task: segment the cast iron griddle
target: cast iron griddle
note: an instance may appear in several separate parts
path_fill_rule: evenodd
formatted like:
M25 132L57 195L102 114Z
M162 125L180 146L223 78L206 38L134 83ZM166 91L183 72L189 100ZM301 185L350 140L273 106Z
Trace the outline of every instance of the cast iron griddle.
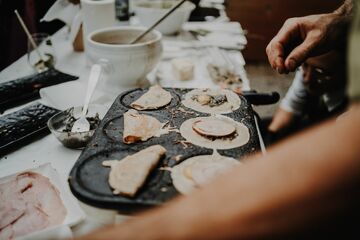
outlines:
M181 161L197 155L211 155L213 151L208 149L189 144L187 148L178 141L184 140L179 133L173 132L167 135L163 135L159 138L152 138L146 142L127 145L122 142L123 120L123 114L130 109L130 104L145 93L149 89L135 89L122 94L117 98L97 129L92 139L82 153L72 170L69 177L69 184L74 195L84 202L98 207L128 211L140 209L164 203L178 194L172 183L171 177L169 171L160 170L160 167L173 167ZM156 144L161 145L167 149L166 155L160 162L158 168L153 171L147 180L144 186L134 198L128 198L113 194L108 182L108 177L110 169L102 166L103 160L119 160L129 155ZM188 119L200 116L208 116L208 114L199 113L185 107L181 104L181 100L184 95L192 89L165 89L173 95L172 102L167 106L158 110L154 110L140 111L140 113L152 116L163 122L169 122L170 125L179 129L182 123ZM225 115L245 124L249 128L250 134L250 141L245 145L238 148L227 150L219 150L218 152L222 155L235 158L240 158L260 150L259 139L255 124L253 111L250 105L244 97L240 96L242 101L240 109L230 114ZM176 110L180 107L195 114L186 113ZM181 155L181 159L178 163L175 159L177 155Z

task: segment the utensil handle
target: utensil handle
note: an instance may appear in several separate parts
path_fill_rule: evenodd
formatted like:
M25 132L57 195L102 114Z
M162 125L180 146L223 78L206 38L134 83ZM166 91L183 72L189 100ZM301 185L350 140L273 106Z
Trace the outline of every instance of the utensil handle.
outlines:
M184 3L188 0L183 0L181 1L175 5L166 13L157 21L143 33L140 35L134 40L129 44L134 44L138 42L140 40L151 31L158 25L166 18L178 8Z
M40 59L41 60L43 61L42 55L41 54L38 48L38 47L35 42L29 31L20 15L19 14L17 10L14 11L14 12L22 27L28 38L30 43L38 55Z
M87 110L93 93L97 85L98 81L101 77L102 71L102 66L98 64L94 64L91 69L89 79L87 90L86 94L85 101L82 113L83 116L86 116Z
M253 105L269 105L274 104L278 102L280 98L280 96L278 92L264 93L258 93L255 91L244 91L242 95Z

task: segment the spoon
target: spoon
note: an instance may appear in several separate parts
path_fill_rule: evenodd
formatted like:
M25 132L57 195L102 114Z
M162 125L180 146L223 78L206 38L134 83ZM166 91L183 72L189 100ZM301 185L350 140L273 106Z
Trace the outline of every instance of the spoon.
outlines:
M88 85L84 104L82 111L81 117L77 120L75 121L73 126L71 130L71 132L86 132L90 130L90 124L86 118L86 116L91 97L94 91L98 81L101 77L102 69L101 65L98 64L94 64L91 69Z
M39 50L39 49L34 40L22 18L16 9L14 12L19 22L27 36L28 39L33 48L37 54L40 60L35 64L35 66L38 70L39 72L43 72L43 71L48 69L52 64L51 63L52 60L51 59L47 61L44 60Z
M156 27L165 19L172 13L177 9L184 3L188 0L183 0L181 1L175 5L157 21L150 27L144 32L142 33L132 41L131 40L130 44L134 44L138 42L140 40L146 35L150 32Z

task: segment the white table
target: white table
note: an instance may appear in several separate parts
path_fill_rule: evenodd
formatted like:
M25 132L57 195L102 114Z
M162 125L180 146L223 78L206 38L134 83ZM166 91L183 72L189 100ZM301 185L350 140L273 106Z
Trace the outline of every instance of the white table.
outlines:
M68 149L62 146L53 135L49 135L43 138L23 147L20 149L0 159L0 177L5 174L4 167L16 164L23 166L35 167L48 162L57 170L62 180L67 183L68 174L82 151ZM77 53L73 51L71 43L67 40L68 34L65 28L53 35L52 39L55 50L56 58L56 68L64 72L78 76L80 76L80 82L85 82L89 73L89 68L86 64L85 53ZM84 222L73 228L74 235L83 234L105 223L114 221L114 212L110 211L105 211L91 207L83 206L88 216ZM0 82L2 82L24 76L34 73L34 70L29 66L25 55L2 71L0 74ZM164 83L172 87L212 87L213 84L211 80L195 80L186 84L179 82ZM244 70L242 78L245 80L244 86L247 91L250 87ZM172 45L172 41L180 40L178 36L177 38L166 38L165 45ZM232 54L240 59L241 62L242 56L240 52L233 52ZM125 217L117 215L117 222L122 221ZM238 27L237 31L242 31L240 25L233 25ZM243 68L244 62L239 64L239 68ZM19 108L8 110L5 114ZM209 79L207 76L203 79Z

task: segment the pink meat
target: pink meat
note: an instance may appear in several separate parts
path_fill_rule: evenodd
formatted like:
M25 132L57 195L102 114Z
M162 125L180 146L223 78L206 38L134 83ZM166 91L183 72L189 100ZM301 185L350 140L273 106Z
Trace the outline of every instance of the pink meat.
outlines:
M13 238L14 237L14 233L13 230L12 225L8 225L8 226L4 228L1 230L0 231L0 240L8 240Z
M12 224L13 234L14 237L22 236L27 234L30 233L44 229L49 226L49 220L47 215L41 209L34 205L30 203L27 206L25 214L14 223Z
M16 179L10 181L2 184L0 184L0 230L13 222L23 215L25 211L25 203L22 198L20 189Z
M5 239L10 239L14 237L22 236L35 231L41 230L50 226L61 224L64 220L66 216L66 209L63 204L58 191L50 182L49 179L39 174L31 172L26 172L16 176L8 182L0 184L0 240Z
M9 206L3 207L0 210L0 230L1 230L6 227L10 224L14 222L19 218L24 215L25 211L25 209L19 209L12 207L8 205Z
M62 223L66 216L67 211L63 204L58 191L49 181L45 176L37 175L33 182L33 186L22 194L23 197L26 202L31 202L35 204L48 216L49 224L51 226L57 225Z

